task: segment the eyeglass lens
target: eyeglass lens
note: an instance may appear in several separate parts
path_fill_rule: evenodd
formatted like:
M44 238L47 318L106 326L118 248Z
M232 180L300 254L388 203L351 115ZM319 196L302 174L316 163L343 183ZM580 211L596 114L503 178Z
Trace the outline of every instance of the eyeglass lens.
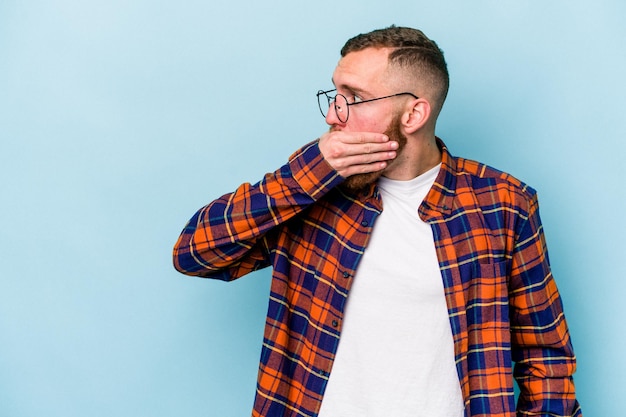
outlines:
M328 92L320 91L317 96L319 108L323 116L326 118L328 111L332 106L334 108L336 115L340 122L346 123L348 118L349 112L349 108L346 97L340 94L333 95L332 92Z

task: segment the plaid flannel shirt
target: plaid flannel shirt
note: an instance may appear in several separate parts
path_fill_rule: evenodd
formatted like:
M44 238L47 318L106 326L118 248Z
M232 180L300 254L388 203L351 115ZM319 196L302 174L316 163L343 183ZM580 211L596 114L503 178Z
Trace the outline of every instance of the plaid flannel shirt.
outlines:
M314 141L293 154L288 163L255 185L246 184L199 210L186 225L174 249L174 266L182 273L229 281L270 265L273 271L260 363L253 417L317 416L341 334L344 307L359 261L383 204L375 184L356 196L341 188L342 179L324 159ZM452 157L441 140L442 166L435 182L419 209L419 216L432 227L454 341L455 360L467 416L515 417L513 375L520 388L517 416L582 416L574 391L575 359L558 292L550 270L535 191L511 176L474 161ZM393 310L379 313L394 315Z

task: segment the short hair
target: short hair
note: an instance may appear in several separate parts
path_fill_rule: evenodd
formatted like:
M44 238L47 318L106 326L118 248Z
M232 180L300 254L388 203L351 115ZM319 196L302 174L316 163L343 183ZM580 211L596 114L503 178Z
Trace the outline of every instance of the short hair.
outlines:
M371 32L358 35L348 40L341 50L341 56L345 57L348 53L370 48L392 48L388 58L390 66L396 66L408 71L409 75L431 88L434 95L435 112L439 113L447 95L449 87L449 76L443 52L434 41L430 39L420 30L392 25L387 28L375 30Z

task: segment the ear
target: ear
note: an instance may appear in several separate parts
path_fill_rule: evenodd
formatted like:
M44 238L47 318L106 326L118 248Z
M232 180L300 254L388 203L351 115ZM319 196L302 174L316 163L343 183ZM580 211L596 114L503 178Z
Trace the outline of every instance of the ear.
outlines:
M425 126L429 120L431 115L431 107L429 102L425 99L419 98L410 101L401 119L403 128L407 134L413 133Z

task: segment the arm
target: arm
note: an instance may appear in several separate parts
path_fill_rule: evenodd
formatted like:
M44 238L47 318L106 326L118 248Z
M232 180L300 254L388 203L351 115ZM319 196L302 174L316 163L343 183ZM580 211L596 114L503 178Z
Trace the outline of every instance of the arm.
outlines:
M224 196L199 210L186 225L175 246L173 255L175 268L185 274L216 278L228 281L269 265L269 254L273 246L267 238L269 232L300 213L349 176L359 173L365 173L385 169L388 160L395 158L398 145L385 135L376 133L335 131L326 133L317 141L310 143L292 155L288 163L275 172L266 175L262 181L254 185L243 184L233 193Z
M215 278L228 281L269 265L269 256L272 246L267 239L268 233L307 208L350 175L381 170L387 166L386 161L396 157L397 143L389 140L386 135L374 133L333 131L325 133L320 139L307 145L292 155L288 163L275 172L266 175L262 181L254 185L243 184L233 193L225 195L199 210L185 226L174 248L173 259L175 268L184 274Z
M184 274L216 278L228 281L269 265L269 256L270 246L264 238L269 231L285 222L299 213L344 179L324 160L317 142L312 142L292 155L288 163L275 172L268 174L256 185L243 184L234 192L223 196L196 212L184 228L174 248L173 258L175 268Z
M544 235L538 210L538 202L534 194L530 203L528 218L520 224L513 256L510 284L512 355L516 364L514 374L520 389L520 395L517 408L517 416L542 416L546 415L563 416L582 416L576 397L572 375L576 368L576 361L563 311L562 304L555 282L551 274Z

